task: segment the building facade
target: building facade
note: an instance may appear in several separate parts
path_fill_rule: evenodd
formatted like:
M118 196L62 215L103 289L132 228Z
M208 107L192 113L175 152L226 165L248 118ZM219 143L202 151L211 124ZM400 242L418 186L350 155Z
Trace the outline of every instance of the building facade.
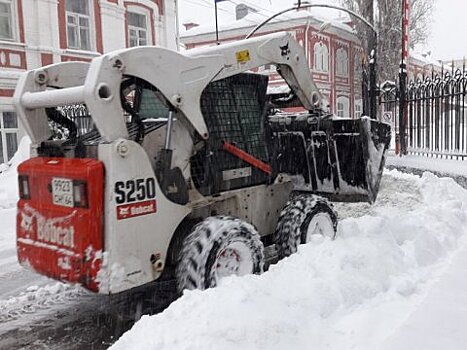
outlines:
M361 64L365 55L360 43L351 26L348 18L333 18L332 22L327 22L327 19L317 16L305 9L288 14L284 19L280 17L263 28L258 34L262 34L286 31L291 32L295 38L304 48L312 76L319 89L328 102L329 107L332 112L342 117L359 117L362 112L361 75ZM233 23L228 25L220 26L219 37L221 44L241 39L259 23L266 18L263 14L255 12L249 14ZM183 24L187 30L181 35L181 41L187 50L197 47L215 45L215 31L209 26L198 26L194 23ZM268 73L270 77L269 89L275 89L279 91L284 87L285 83L272 67L267 66L260 69L261 72Z
M17 148L20 139L24 133L14 111L12 98L17 80L21 72L58 62L73 61L89 61L98 55L118 49L140 45L158 45L174 49L176 44L175 21L175 0L0 0L0 164L11 159Z

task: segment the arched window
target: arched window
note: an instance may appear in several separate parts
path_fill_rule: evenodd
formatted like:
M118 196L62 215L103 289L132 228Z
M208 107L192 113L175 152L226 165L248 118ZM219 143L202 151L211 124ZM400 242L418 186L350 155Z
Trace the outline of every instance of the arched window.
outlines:
M336 63L337 61L336 74L339 76L347 77L348 75L348 57L347 52L344 48L339 48L336 53Z
M355 98L354 103L355 109L354 118L360 118L363 114L363 100L359 98Z
M349 117L349 106L350 108L349 98L344 96L341 96L337 98L337 113L338 117L347 118Z
M321 42L314 44L314 68L316 71L323 72L328 72L329 70L329 55L327 46L325 45Z

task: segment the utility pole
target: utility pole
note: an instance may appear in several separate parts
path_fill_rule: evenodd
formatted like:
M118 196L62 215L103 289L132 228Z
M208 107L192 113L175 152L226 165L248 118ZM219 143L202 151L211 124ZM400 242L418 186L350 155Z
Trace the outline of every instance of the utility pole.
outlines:
M375 31L367 31L367 37L369 38L367 43L368 47L369 67L369 114L370 118L377 119L377 66L377 36ZM363 15L374 27L374 0L364 2L366 3L363 6Z
M407 79L407 64L408 54L409 32L409 0L403 0L402 13L402 50L399 77L399 116L399 131L400 153L401 156L407 154L406 133L407 109L406 95ZM397 149L397 141L396 139L396 151Z
M180 51L180 39L179 20L179 13L178 0L174 0L175 19L176 29L175 28L176 34L175 32L176 40L176 50L179 51Z

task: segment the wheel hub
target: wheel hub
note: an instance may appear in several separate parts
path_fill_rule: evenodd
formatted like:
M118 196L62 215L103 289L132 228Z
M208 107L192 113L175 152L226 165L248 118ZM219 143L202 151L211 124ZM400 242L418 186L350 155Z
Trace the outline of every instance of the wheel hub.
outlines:
M225 277L233 275L241 276L252 272L253 262L251 256L247 247L242 244L238 242L234 242L229 245L221 250L218 254L214 266L214 273L217 281Z
M237 251L231 248L227 248L222 250L217 260L216 266L216 270L219 274L217 275L226 276L238 273L239 265L240 261L240 257Z
M319 235L324 237L333 238L335 234L334 227L332 220L328 214L324 213L317 213L311 220L309 224L307 229L306 242L310 242L314 235Z

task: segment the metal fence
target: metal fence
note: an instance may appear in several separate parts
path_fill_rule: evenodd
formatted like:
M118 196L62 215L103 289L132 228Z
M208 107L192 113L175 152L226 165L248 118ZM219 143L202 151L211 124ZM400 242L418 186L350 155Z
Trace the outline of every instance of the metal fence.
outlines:
M83 104L77 104L71 105L61 106L57 108L69 119L74 122L77 128L77 136L83 135L92 130L93 126L93 121L88 111L87 107Z
M407 153L446 158L463 159L467 157L467 127L466 123L467 113L466 109L467 105L467 73L465 66L456 70L433 72L419 80L410 82L407 86L406 92L406 101L404 111L404 120L406 127L406 135ZM380 96L380 111L382 116L392 116L397 136L399 131L399 102L400 92L396 84L388 82L383 84Z

